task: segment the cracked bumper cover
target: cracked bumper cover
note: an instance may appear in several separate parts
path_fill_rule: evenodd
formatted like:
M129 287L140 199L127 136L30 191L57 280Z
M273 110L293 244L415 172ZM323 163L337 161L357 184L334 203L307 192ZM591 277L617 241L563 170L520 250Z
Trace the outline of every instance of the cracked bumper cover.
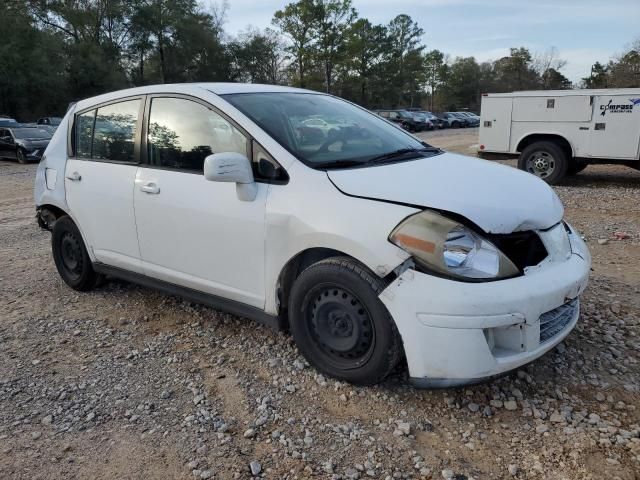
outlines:
M381 293L380 297L394 319L402 337L410 375L413 383L419 387L446 387L476 383L507 372L537 359L564 339L576 325L579 315L579 301L574 301L574 306L562 329L552 337L541 342L540 333L540 316L575 300L586 287L591 260L584 242L575 233L570 236L572 254L564 261L544 262L540 266L531 268L521 277L485 283L465 283L431 276L409 268Z

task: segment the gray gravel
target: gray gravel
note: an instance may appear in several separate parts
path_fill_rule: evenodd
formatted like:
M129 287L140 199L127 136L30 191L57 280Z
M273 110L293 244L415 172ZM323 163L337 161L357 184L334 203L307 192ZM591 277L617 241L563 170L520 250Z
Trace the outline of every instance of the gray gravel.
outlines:
M67 288L57 275L49 251L50 235L35 226L31 191L35 167L0 161L0 474L0 478L268 478L387 479L420 478L484 479L488 478L635 479L640 468L640 295L640 207L638 203L639 177L626 176L621 167L591 167L558 190L567 207L567 218L584 233L594 256L594 272L583 302L583 315L575 331L560 346L536 362L505 377L480 385L456 390L420 391L407 386L405 372L397 371L385 384L369 388L356 387L324 377L308 366L286 334L271 331L249 321L126 283L112 280L94 292L80 294ZM627 232L629 239L614 240L615 231ZM599 237L610 241L600 246Z

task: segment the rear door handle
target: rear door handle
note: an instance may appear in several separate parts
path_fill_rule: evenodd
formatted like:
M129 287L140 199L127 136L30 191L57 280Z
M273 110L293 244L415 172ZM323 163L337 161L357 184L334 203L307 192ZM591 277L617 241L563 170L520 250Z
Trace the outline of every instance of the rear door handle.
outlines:
M154 183L152 181L141 186L140 189L143 192L150 194L159 194L160 192L160 188Z
M76 171L71 174L66 176L67 179L72 181L76 181L76 182L81 180L81 175Z

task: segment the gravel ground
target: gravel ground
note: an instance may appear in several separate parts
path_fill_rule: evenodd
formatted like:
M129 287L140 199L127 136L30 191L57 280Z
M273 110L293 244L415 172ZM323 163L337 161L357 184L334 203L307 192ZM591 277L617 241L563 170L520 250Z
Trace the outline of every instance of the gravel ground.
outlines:
M592 166L557 190L567 207L567 219L583 232L594 256L594 272L584 298L582 319L567 340L541 359L509 376L481 385L456 390L422 391L409 387L401 370L382 385L363 389L322 377L306 364L287 335L267 329L248 321L120 281L111 281L92 293L77 294L58 278L50 253L50 234L36 228L31 190L36 167L0 161L0 478L262 478L391 479L399 478L640 479L640 295L640 206L638 200L640 173L622 167ZM469 154L478 141L473 130L421 134L433 144ZM628 239L614 240L617 231L627 233Z

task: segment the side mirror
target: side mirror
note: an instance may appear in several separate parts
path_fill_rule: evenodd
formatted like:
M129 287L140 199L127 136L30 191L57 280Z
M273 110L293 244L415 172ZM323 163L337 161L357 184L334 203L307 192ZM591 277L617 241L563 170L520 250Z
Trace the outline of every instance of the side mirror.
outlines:
M207 180L219 182L232 182L236 183L236 189L239 199L245 201L253 201L257 195L258 187L254 180L251 164L250 160L244 155L234 152L222 152L207 156L204 165L204 175Z

